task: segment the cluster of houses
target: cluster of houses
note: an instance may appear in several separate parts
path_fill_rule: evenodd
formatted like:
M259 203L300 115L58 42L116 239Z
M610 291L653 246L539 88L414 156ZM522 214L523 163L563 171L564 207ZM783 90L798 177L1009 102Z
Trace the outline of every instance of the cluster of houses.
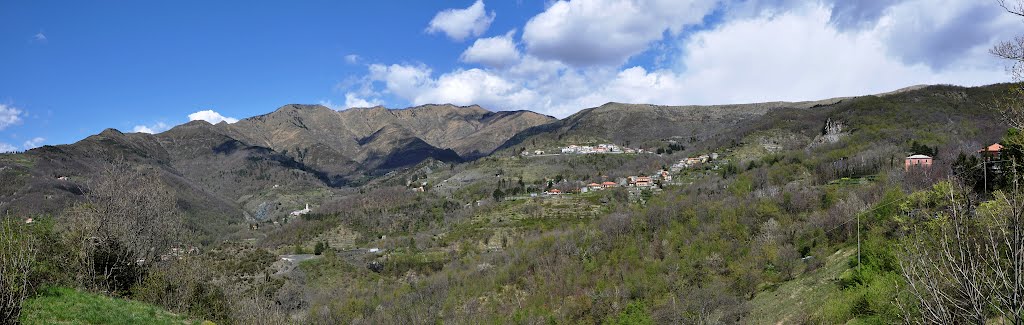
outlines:
M618 186L617 182L611 181L603 181L599 183L601 184L597 184L597 182L592 182L585 187L580 188L580 193L586 193L592 191L600 191L606 189L617 188Z
M545 195L560 195L564 193L561 190L557 189L551 189L549 190L544 192Z
M669 171L661 170L657 170L649 176L630 176L626 178L626 183L628 187L647 188L655 187L658 182L665 183L671 182L673 178Z
M613 144L599 144L595 146L582 146L573 144L560 149L562 154L591 154L614 153L612 154L621 153L643 153L648 152L643 149L636 149L623 147Z
M611 188L624 187L639 189L650 189L656 187L659 180L663 183L671 182L673 178L669 171L659 170L648 176L631 176L623 178L620 178L618 182L606 181L599 183L594 182L582 187L578 189L578 192L585 193L592 191L597 191Z
M683 169L695 167L709 162L718 159L718 153L712 153L710 154L705 154L695 157L691 157L685 158L676 163L671 166L670 170L674 172L680 171Z
M559 151L552 153L540 149L532 151L525 150L521 152L521 156L528 156L532 155L537 156L553 154L551 155L564 154L620 154L624 153L628 154L647 153L653 153L653 151L643 149L622 147L614 144L599 144L594 146L584 145L577 145L573 144L566 147L559 148Z

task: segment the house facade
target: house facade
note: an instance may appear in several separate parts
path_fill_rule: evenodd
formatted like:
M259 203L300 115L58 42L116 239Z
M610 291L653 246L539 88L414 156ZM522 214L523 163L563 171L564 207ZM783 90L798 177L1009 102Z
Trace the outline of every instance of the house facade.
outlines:
M998 160L1000 156L1000 153L1003 147L1000 143L994 143L982 149L978 152L981 156L987 160Z
M933 158L926 155L917 154L909 156L905 159L905 170L909 170L914 167L929 168L933 163Z
M672 181L672 176L670 173L670 172L662 170L661 172L660 170L660 179L663 181L668 182Z
M651 177L645 176L640 176L635 178L635 184L633 184L637 187L649 187L653 186L653 181Z

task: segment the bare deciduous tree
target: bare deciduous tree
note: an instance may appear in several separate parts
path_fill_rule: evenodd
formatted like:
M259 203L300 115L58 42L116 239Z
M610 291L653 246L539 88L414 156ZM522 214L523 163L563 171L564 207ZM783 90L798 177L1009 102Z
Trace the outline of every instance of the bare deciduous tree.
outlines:
M907 290L914 299L910 302L899 302L908 323L938 323L943 324L966 323L984 323L986 302L984 301L978 275L984 271L980 264L981 241L971 236L973 225L968 214L969 207L959 197L962 193L954 190L952 185L946 195L950 207L944 211L934 211L935 215L919 216L923 218L935 218L923 225L917 225L905 239L901 246L900 264L903 275L907 283ZM911 305L916 305L920 315L915 315L909 310Z
M272 325L293 323L286 314L275 308L272 301L269 300L257 293L253 293L249 295L244 295L238 294L233 296L237 298L233 301L231 311L233 319L241 324L263 324Z
M1024 323L1024 194L1017 181L1005 192L996 193L996 199L974 209L966 198L970 190L953 182L945 191L947 206L941 211L931 211L936 215L923 217L933 218L916 227L903 243L900 264L908 286L907 291L913 299L912 304L917 306L917 315L911 312L907 302L900 302L907 316L917 316L921 319L906 318L908 323L943 323L948 324L971 323L982 324L994 316L1017 325Z
M1008 96L1005 96L996 100L995 105L996 110L1000 113L1005 123L1009 126L1016 129L1024 129L1024 82L1022 74L1024 71L1024 67L1021 66L1022 62L1016 62L1014 67L1010 68L1015 76L1014 79L1017 83L1010 87ZM1019 41L1024 45L1024 38L1018 37ZM1024 49L1021 53L1024 54Z
M1001 42L995 45L990 51L993 55L1012 62L1007 68L1016 84L1011 87L1010 94L996 103L996 107L1002 114L1004 119L1011 127L1019 129L1024 129L1024 35L1018 36L1011 40ZM1024 0L997 0L998 4L1007 12L1020 17L1024 17Z
M1019 36L1010 41L1003 41L995 45L990 51L992 54L1004 59L1012 61L1013 65L1009 69L1015 80L1021 81L1021 79L1024 66L1020 65L1024 62L1024 36ZM1006 12L1020 17L1024 17L1024 0L997 0L997 2Z
M24 228L28 226L21 223L19 219L7 217L6 219L0 219L0 324L6 324L17 323L20 316L21 306L29 291L29 277L35 258L35 249L33 240L29 237L28 233Z
M124 291L143 280L141 275L145 268L182 241L182 214L176 205L175 197L154 171L146 171L129 164L122 159L118 159L104 169L98 179L88 189L86 201L71 208L66 219L69 232L79 247L78 261L85 277L83 283L111 292Z
M1011 174L1009 187L994 194L995 199L976 207L970 201L971 187L955 182L949 182L944 194L945 206L938 211L929 211L919 218L928 218L915 226L902 245L900 265L908 286L907 290L913 301L898 301L908 323L936 323L951 324L968 323L983 324L992 318L1015 324L1024 324L1024 193L1020 185L1020 175L1016 175L1018 161L1012 161L1008 170ZM994 55L1012 62L1008 69L1016 84L1012 86L1008 95L996 103L1006 123L1012 128L1024 129L1024 36L1018 36L1012 40L999 43L989 51ZM1024 18L1024 0L996 0L1005 11Z

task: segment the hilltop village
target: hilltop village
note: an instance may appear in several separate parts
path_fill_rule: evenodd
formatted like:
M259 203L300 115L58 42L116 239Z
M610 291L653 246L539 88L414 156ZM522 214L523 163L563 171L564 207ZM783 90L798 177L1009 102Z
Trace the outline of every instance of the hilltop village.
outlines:
M36 207L59 202L59 189L74 190L91 177L64 165L91 159L87 154L103 147L135 155L116 169L96 172L105 181L91 185L93 193L122 193L125 185L142 189L129 195L150 194L152 220L172 221L176 207L197 209L187 219L202 237L114 262L155 272L121 291L143 301L165 304L171 276L199 271L189 288L231 296L201 298L196 307L248 298L252 292L265 292L252 302L282 318L319 323L393 323L392 315L409 315L397 323L432 323L421 317L442 309L454 313L439 322L500 323L510 315L498 312L487 318L470 318L492 308L519 312L526 306L569 306L564 310L534 309L523 323L605 323L625 313L611 306L634 306L659 318L654 323L697 323L680 315L695 315L705 306L684 304L711 300L724 323L847 323L868 306L885 306L898 296L890 283L904 278L892 257L903 248L886 244L907 226L927 226L951 189L967 191L970 198L999 198L1011 183L1024 134L1003 135L993 125L987 97L971 99L972 107L952 99L989 94L988 90L938 87L895 97L852 99L833 106L782 110L733 126L731 117L659 124L661 113L640 120L644 126L592 131L621 119L604 115L514 140L471 133L452 135L445 145L440 132L411 135L399 125L363 132L361 151L332 151L308 141L297 150L284 143L274 150L227 137L235 132L277 129L298 132L339 129L313 121L346 121L316 118L342 113L315 107L285 107L280 112L232 126L192 123L155 136L108 131L77 144L0 157L0 176L20 182L17 187L0 181L1 201ZM39 238L71 238L40 254L48 265L75 268L61 252L74 252L104 233L75 232ZM65 216L70 227L126 214L84 203ZM18 215L21 225L46 230L51 218L29 213ZM955 142L937 140L965 125L981 133ZM975 209L986 214L1003 213L998 200L987 200ZM623 114L667 111L659 106L630 106ZM819 314L802 295L840 312ZM863 274L853 265L858 245L865 251ZM442 107L444 112L487 115L470 108ZM673 108L665 119L700 116ZM197 145L215 148L202 156L189 156ZM347 157L351 170L330 170ZM417 108L411 120L425 119L427 108ZM892 116L920 115L912 123ZM896 318L876 318L880 324L899 322ZM185 181L155 187L163 179ZM694 129L719 130L723 133L694 133ZM216 200L201 201L210 193L220 193ZM318 139L320 131L299 138ZM74 272L88 276L92 267ZM164 200L171 191L179 200ZM164 159L183 159L169 166ZM625 286L605 281L618 278ZM241 324L262 322L247 318Z
M525 150L520 153L521 156L537 156L563 154L621 154L654 153L654 151L637 148L632 148L624 147L613 144L581 145L573 144L565 147L558 148L557 152L550 152L540 149L532 151Z
M627 190L631 198L638 199L646 192L651 194L660 192L665 186L680 185L673 176L681 173L686 169L696 169L706 167L711 170L718 170L718 165L712 163L719 159L719 154L714 152L691 157L683 158L667 166L650 171L631 175L602 175L588 183L583 181L570 181L559 176L553 177L544 177L541 185L547 184L536 192L530 192L519 195L505 196L501 199L517 199L558 196L570 194L581 194L618 188L623 188ZM524 149L519 152L518 156L525 158L534 158L564 156L603 155L623 155L627 156L646 155L661 157L667 153L671 153L671 149L647 149L636 147L632 147L610 143L600 143L596 144L571 144L553 148ZM413 191L424 192L429 187L427 182L414 182L415 186L409 184ZM716 163L727 163L727 161L719 161ZM443 185L434 185L439 188Z

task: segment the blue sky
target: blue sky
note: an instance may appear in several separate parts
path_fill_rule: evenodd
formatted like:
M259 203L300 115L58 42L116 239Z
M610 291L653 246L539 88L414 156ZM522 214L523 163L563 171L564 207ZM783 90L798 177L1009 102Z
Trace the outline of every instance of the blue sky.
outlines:
M321 103L335 109L377 105L399 108L428 103L478 104L493 110L528 109L560 117L610 101L664 104L703 104L816 99L883 92L911 85L939 83L977 85L1009 81L1002 63L986 53L993 43L1024 32L1023 23L1004 13L992 1L950 0L793 1L787 0L358 1L42 1L0 1L0 151L22 150L45 144L71 143L110 126L125 131L159 132L192 119L226 121L262 114L289 103Z

